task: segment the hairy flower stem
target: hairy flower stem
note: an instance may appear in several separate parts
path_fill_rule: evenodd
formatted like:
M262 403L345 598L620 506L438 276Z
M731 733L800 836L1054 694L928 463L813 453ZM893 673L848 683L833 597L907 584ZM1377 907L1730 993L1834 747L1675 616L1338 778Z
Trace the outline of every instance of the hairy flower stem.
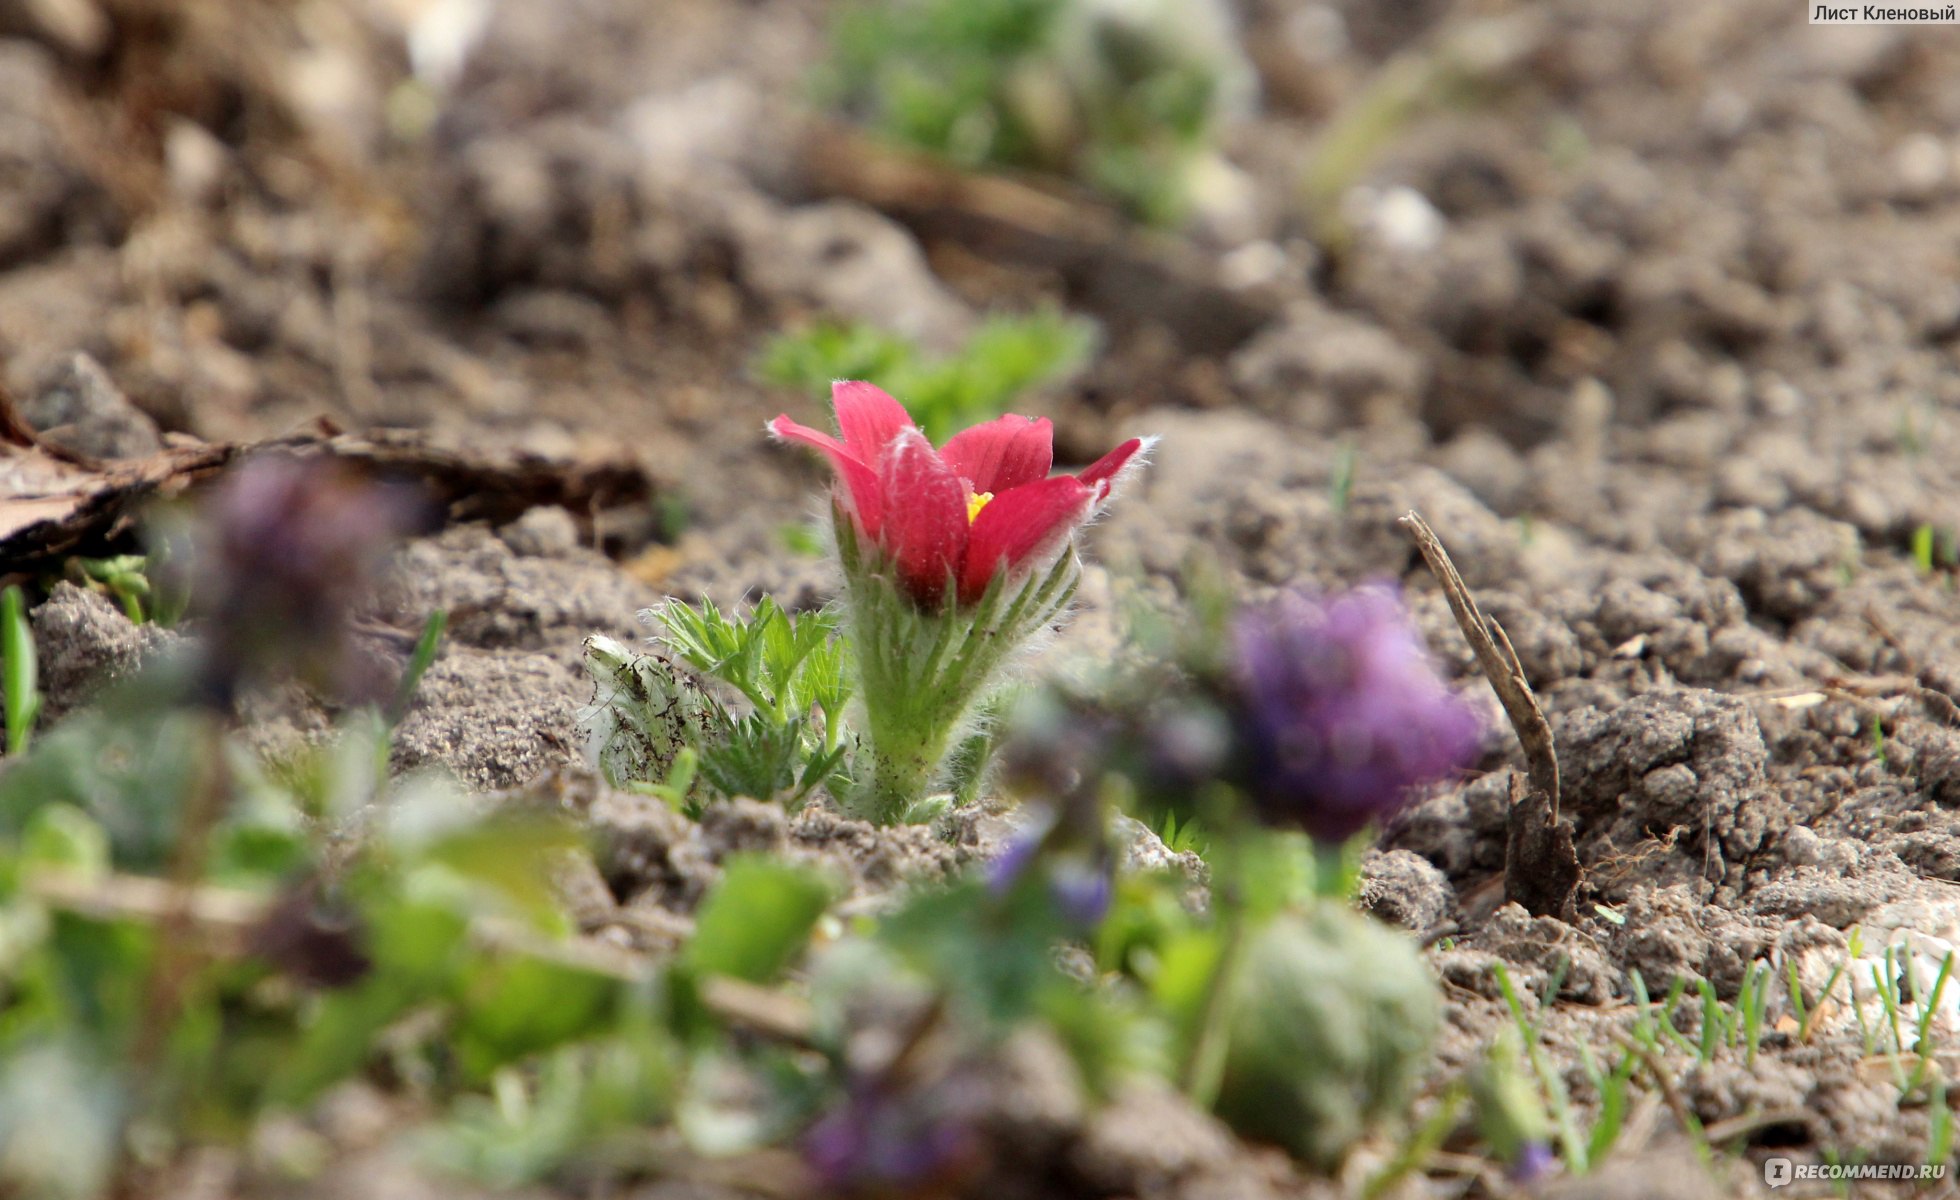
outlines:
M922 609L895 581L874 550L861 546L848 520L837 521L839 558L844 568L864 716L866 770L858 771L858 785L845 804L853 815L883 825L903 820L943 779L950 753L972 724L974 713L997 684L1014 653L1061 613L1073 596L1081 572L1072 552L1064 553L1049 569L1011 586L998 576L977 603L965 607L950 597L935 609Z
M912 804L927 795L939 764L944 759L951 728L942 729L937 736L919 737L921 730L888 720L881 722L875 716L868 722L872 751L872 773L867 789L850 804L854 814L878 824L890 824L902 820ZM880 706L867 706L873 713Z

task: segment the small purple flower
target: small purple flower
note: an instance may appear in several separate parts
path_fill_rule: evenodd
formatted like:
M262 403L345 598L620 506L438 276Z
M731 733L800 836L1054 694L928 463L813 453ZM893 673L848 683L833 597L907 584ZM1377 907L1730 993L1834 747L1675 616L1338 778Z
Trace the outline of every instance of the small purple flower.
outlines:
M1524 1143L1516 1159L1509 1167L1508 1174L1512 1181L1521 1185L1528 1185L1543 1179L1556 1169L1559 1160L1544 1141L1533 1140Z
M1010 839L1000 855L987 864L986 879L988 894L997 899L1005 896L1016 887L1040 855L1047 832L1045 828L1037 828L1021 831Z
M1106 847L1099 843L1089 848L1061 845L1052 826L1038 825L1017 834L986 870L987 892L996 899L1007 896L1034 871L1045 877L1051 903L1069 924L1081 929L1094 929L1107 914L1113 895L1112 867Z
M1326 601L1298 592L1286 593L1267 605L1241 612L1234 630L1236 680L1242 709L1247 781L1255 803L1270 821L1300 826L1319 842L1341 843L1372 823L1383 823L1401 809L1411 787L1443 776L1472 760L1482 733L1479 716L1443 684L1395 590L1388 586L1368 586Z
M855 1087L844 1101L812 1124L802 1140L803 1158L827 1194L845 1196L917 1195L953 1184L972 1171L981 1156L982 1144L976 1122L955 1101L959 1080L951 1079L917 1094L894 1092L872 1086Z
M1057 909L1070 924L1080 929L1093 929L1101 924L1110 907L1113 894L1112 869L1106 855L1095 862L1074 856L1056 859L1051 865L1049 884L1050 896Z
M203 535L198 544L194 600L209 630L204 683L212 702L229 707L242 683L288 670L340 697L365 700L385 690L376 665L363 658L354 642L350 618L373 584L382 559L396 539L418 525L419 507L405 489L372 483L339 463L264 453L233 468L205 504Z

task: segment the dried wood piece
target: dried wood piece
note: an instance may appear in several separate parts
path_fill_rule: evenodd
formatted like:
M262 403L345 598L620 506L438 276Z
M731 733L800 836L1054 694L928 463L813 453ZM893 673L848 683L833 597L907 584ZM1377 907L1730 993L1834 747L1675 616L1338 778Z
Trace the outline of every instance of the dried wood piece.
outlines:
M413 481L444 508L450 521L487 520L497 524L512 520L539 505L562 507L585 520L604 510L650 501L654 493L653 483L641 465L630 459L567 460L521 452L500 454L448 449L431 445L416 436L377 433L366 435L341 435L324 439L291 439L265 444L271 448L322 453L365 466L381 477Z
M1532 915L1570 919L1581 872L1569 825L1559 820L1560 783L1553 733L1529 686L1512 645L1500 624L1482 613L1435 532L1413 509L1399 520L1443 590L1452 611L1482 671L1499 698L1526 754L1527 777L1513 784L1508 820L1505 874L1505 899L1522 904Z
M264 451L330 456L359 464L378 477L415 483L450 521L487 520L501 524L540 504L563 507L587 523L603 511L647 502L655 489L641 465L629 459L568 461L523 453L495 454L441 448L408 434L352 435L326 429L256 444L176 442L153 456L108 462L89 459L43 443L20 418L5 394L0 392L0 584L56 569L69 557L107 554L132 527L143 506L198 486L239 456Z
M226 445L172 446L144 459L101 463L58 453L29 436L25 441L9 435L21 427L0 395L0 585L56 566L72 555L105 553L108 544L129 530L139 507L156 497L174 494L217 471L236 454L237 447Z

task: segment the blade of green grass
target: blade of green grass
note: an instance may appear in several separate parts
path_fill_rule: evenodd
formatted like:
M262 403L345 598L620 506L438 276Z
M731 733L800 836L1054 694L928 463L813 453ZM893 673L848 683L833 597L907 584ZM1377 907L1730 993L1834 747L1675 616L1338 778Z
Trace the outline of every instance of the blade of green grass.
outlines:
M0 691L4 691L4 708L7 754L17 756L26 750L42 701L38 688L38 666L32 632L26 613L25 597L20 587L15 584L0 592L0 671L4 671L4 680L0 680Z

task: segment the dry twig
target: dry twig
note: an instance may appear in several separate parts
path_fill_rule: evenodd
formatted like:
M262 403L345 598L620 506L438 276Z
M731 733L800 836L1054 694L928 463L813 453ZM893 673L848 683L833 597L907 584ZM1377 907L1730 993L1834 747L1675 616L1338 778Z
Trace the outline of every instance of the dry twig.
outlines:
M1568 825L1559 821L1560 781L1552 731L1527 682L1515 651L1500 624L1482 613L1436 534L1418 513L1412 510L1397 522L1410 537L1441 586L1462 633L1505 710L1527 757L1527 781L1514 781L1508 822L1505 876L1505 899L1520 903L1534 915L1569 918L1581 872Z

